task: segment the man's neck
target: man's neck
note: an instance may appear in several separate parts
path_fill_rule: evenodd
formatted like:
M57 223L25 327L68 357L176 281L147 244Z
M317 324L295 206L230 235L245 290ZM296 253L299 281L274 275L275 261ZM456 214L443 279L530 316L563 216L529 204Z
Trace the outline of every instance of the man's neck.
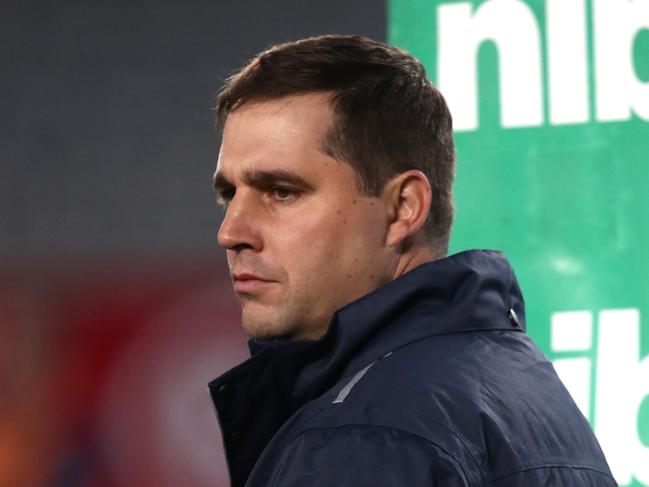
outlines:
M425 241L417 241L412 242L397 255L393 268L392 279L393 280L421 265L444 257L446 255L441 255L433 249L429 242Z

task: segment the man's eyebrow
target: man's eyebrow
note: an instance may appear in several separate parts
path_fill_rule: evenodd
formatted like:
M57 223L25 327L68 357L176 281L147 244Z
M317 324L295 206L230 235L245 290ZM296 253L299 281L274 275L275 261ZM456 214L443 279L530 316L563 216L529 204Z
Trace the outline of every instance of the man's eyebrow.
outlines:
M259 189L264 189L277 184L288 184L307 191L313 189L313 185L297 174L290 171L279 169L271 170L253 170L247 171L243 174L242 178L245 183ZM214 191L221 192L225 189L232 187L234 185L221 173L217 172L214 177Z
M244 173L243 178L245 183L257 188L266 188L276 184L280 184L282 183L297 186L302 189L309 190L313 189L312 185L296 173L290 171L279 169L275 169L271 170L254 170Z

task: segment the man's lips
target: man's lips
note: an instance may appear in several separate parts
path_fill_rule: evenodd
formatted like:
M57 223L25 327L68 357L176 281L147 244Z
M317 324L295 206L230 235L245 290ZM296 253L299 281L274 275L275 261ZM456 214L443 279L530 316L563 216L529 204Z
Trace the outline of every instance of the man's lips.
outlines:
M256 275L247 273L235 273L233 276L233 287L235 292L240 293L254 293L259 291L263 288L275 282L269 279L266 279Z

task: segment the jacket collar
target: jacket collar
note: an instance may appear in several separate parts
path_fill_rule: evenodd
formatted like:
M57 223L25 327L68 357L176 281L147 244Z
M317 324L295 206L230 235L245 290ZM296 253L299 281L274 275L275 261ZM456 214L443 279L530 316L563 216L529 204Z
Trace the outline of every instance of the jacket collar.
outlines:
M495 251L474 250L459 253L452 256L422 265L342 308L335 313L326 334L320 340L299 342L250 340L249 347L253 356L268 348L274 348L277 354L290 360L300 355L306 362L302 364L300 376L304 376L307 383L333 369L342 374L354 373L386 353L413 341L432 335L502 328L511 329L513 324L525 330L523 298L512 269L503 254ZM512 323L511 309L518 323ZM301 390L301 380L296 385Z
M306 403L320 396L344 377L354 373L389 352L417 340L433 335L492 329L524 329L524 305L522 296L510 265L502 254L492 251L466 251L443 259L422 265L337 311L325 335L317 341L249 341L252 358L208 384L220 420L233 485L243 485L256 459L272 436L291 415Z

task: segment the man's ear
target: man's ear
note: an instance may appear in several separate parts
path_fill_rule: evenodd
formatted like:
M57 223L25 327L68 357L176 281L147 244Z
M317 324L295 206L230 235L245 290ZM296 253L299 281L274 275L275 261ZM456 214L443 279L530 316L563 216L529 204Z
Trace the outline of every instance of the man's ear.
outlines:
M398 246L406 239L415 235L421 230L427 219L431 204L431 189L428 179L420 170L409 170L395 176L386 183L382 195L388 211L389 223L386 239L387 246Z

